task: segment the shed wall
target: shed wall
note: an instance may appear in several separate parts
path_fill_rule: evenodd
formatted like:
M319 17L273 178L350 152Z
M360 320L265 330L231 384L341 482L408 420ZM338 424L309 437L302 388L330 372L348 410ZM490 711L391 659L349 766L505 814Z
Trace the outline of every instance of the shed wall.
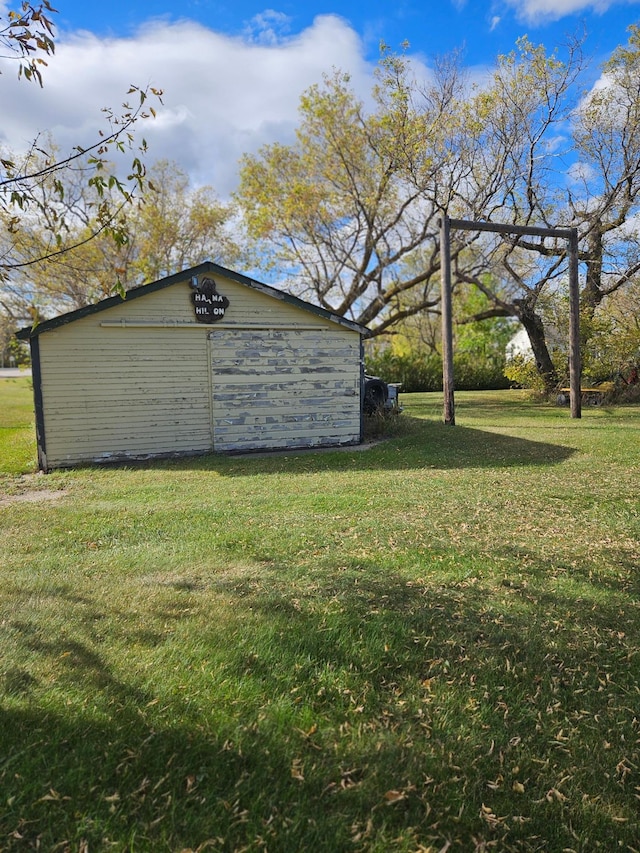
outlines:
M212 449L230 450L359 442L360 438L360 334L234 281L216 276L217 287L230 301L223 323L208 325L195 322L188 280L79 319L39 335L41 383L47 469L92 461L120 460L206 452ZM302 335L306 344L292 341ZM255 349L255 334L262 343Z

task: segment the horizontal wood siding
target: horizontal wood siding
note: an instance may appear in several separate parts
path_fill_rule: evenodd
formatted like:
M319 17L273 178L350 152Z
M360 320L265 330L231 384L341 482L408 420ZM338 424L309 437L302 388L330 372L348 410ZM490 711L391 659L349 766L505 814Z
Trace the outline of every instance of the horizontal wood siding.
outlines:
M360 439L360 343L358 334L342 329L321 330L213 330L210 335L212 367L214 450L235 451L275 448L325 446L357 443Z
M335 324L324 318L298 308L278 298L273 297L221 276L214 276L218 292L230 301L223 320L224 325L250 325L275 326L284 324L293 325L316 326L320 328L333 328ZM155 292L114 307L98 315L101 321L153 322L171 324L196 322L191 297L189 278L183 282Z
M96 318L88 318L41 337L42 384L48 466L54 467L111 459L143 458L147 456L205 452L211 449L211 430L206 331L186 329L101 329Z
M213 448L213 405L215 409L216 449L233 450L357 443L360 439L360 334L233 280L215 276L218 292L230 299L223 327L195 323L189 279L57 327L40 335L43 409L47 467L54 468L95 461L138 459L153 456L207 452Z

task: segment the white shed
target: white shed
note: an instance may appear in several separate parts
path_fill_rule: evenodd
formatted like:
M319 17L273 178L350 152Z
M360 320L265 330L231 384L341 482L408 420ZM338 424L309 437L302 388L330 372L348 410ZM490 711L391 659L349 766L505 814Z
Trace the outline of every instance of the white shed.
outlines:
M31 344L39 465L43 471L86 463L135 460L206 453L348 445L362 442L363 346L365 327L208 261L196 267L98 303L55 318L17 333Z

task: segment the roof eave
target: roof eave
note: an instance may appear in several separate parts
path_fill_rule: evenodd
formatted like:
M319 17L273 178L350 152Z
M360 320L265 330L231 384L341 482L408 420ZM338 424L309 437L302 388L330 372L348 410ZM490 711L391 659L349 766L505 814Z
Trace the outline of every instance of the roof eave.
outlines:
M104 299L97 303L83 307L35 325L17 331L15 336L21 340L27 340L80 319L173 285L185 279L208 272L223 276L277 299L350 329L366 337L370 336L370 330L360 324L272 287L210 261L206 261L198 265L154 282L141 285L126 292L125 296L115 295Z

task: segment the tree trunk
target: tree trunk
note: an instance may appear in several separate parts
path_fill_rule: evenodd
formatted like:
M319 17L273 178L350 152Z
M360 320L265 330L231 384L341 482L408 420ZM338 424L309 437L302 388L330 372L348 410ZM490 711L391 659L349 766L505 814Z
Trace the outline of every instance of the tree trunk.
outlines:
M558 387L558 376L547 346L544 328L541 318L537 315L533 309L525 305L518 305L518 317L527 333L532 349L538 372L543 380L545 392L550 394Z
M596 309L602 301L604 297L602 290L603 258L604 248L602 230L596 223L587 237L587 250L585 284L580 295L581 316L580 329L580 344L582 352L586 351L589 340L592 334L592 326Z
M585 284L581 296L581 304L588 312L590 317L603 299L602 286L603 258L603 238L601 228L596 223L587 237L587 252Z

